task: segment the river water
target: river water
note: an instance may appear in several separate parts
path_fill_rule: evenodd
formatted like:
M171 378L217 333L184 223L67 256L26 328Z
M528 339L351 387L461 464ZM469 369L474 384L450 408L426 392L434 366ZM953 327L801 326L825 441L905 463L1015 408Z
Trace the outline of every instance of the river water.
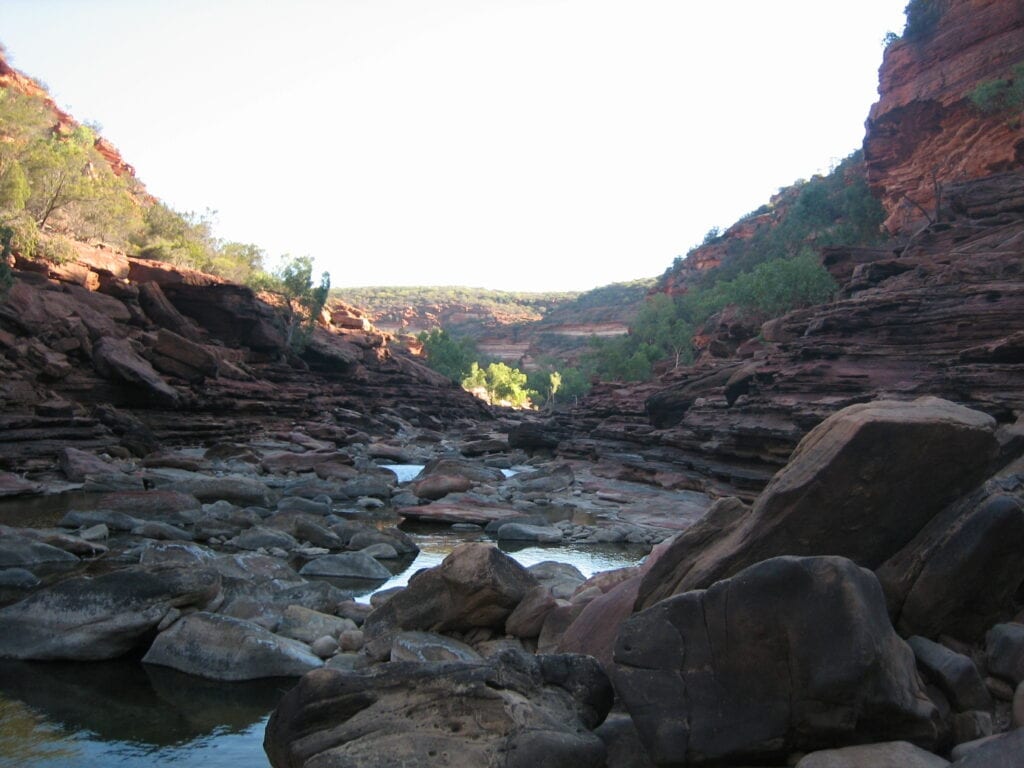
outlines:
M290 678L240 683L220 683L141 663L136 658L97 663L17 662L0 660L0 768L267 768L269 764L261 746L266 722L281 696L296 682ZM636 564L644 555L642 548L617 546L507 546L501 548L526 566L548 559L572 563L587 577L599 571ZM357 594L355 599L368 600L371 592L405 584L415 571L439 564L457 543L485 538L481 531L457 531L436 527L418 527L409 531L421 549L415 560L393 578Z

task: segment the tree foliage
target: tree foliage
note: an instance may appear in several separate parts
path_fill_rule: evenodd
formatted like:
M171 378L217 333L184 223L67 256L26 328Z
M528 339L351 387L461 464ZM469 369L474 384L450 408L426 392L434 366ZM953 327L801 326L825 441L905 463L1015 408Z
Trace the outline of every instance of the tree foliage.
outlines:
M920 42L931 37L948 4L948 0L911 0L905 8L906 22L902 38L911 42Z
M305 346L326 303L330 289L330 275L326 271L321 274L319 283L313 283L313 260L311 256L291 257L285 256L276 270L262 281L263 289L279 293L283 298L283 308L286 324L286 341L291 348L300 349Z
M528 387L528 377L517 368L513 368L504 363L496 362L489 363L486 367L481 367L479 363L472 362L468 375L461 382L462 387L468 391L481 391L485 393L489 402L493 404L516 408L530 407L532 399L537 398L539 394Z
M977 85L968 96L977 109L986 114L1004 115L1008 116L1024 112L1024 63L1020 63L1013 67L1010 77L985 81Z
M426 362L429 367L447 377L457 384L470 374L471 368L477 358L477 351L471 340L465 338L457 339L446 330L438 328L427 332L421 332L417 338L423 346Z
M735 306L741 314L767 319L795 309L827 301L835 291L835 282L812 251L806 247L797 255L759 264L751 271L742 273L731 279L695 286L682 296L674 298L664 293L656 294L648 299L626 336L606 340L594 339L591 361L598 376L602 379L632 381L649 379L655 364L669 359L675 367L692 360L692 332L713 315L728 306Z

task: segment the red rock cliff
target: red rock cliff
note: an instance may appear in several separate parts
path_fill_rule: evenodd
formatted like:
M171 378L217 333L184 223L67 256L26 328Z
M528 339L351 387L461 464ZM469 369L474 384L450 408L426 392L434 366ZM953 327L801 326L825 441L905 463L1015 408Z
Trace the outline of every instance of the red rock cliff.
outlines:
M1009 77L1012 67L1024 61L1024 3L1019 0L949 0L935 27L926 34L893 42L887 49L880 69L879 100L870 110L864 147L869 182L886 207L888 229L894 233L908 230L934 214L937 187L1024 167L1024 130L1019 119L1011 120L1005 115L985 115L970 102L969 93L982 82Z

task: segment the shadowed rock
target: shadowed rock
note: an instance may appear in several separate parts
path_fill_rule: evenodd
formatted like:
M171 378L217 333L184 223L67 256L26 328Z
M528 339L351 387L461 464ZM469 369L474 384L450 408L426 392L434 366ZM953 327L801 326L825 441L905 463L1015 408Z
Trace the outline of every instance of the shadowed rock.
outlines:
M531 657L504 651L492 660L470 663L389 663L361 673L327 669L310 672L282 700L267 726L264 747L274 768L299 768L328 765L373 768L420 765L519 768L595 768L605 765L605 747L591 730L603 720L613 700L612 688L594 660L584 656Z
M912 652L893 630L886 613L882 591L874 576L847 559L835 557L778 557L755 565L711 587L672 597L632 617L621 629L614 652L616 686L655 764L705 764L778 759L795 750L810 750L861 742L903 739L928 747L937 739L936 710L920 686Z
M58 659L91 660L115 658L133 649L174 610L192 606L204 607L216 598L220 591L220 576L210 569L187 567L146 568L130 567L93 578L79 577L66 580L0 610L0 656L21 659Z

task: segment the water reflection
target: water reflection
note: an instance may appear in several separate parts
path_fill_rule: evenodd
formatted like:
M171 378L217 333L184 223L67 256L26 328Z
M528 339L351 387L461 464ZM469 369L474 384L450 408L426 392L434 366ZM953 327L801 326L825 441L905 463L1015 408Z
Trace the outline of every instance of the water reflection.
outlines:
M266 680L225 685L184 674L170 669L140 664L136 659L82 664L53 662L37 663L2 660L0 668L0 766L31 766L35 768L62 768L66 766L114 765L131 768L174 762L179 765L226 766L267 766L262 748L262 734L267 717L294 680Z

